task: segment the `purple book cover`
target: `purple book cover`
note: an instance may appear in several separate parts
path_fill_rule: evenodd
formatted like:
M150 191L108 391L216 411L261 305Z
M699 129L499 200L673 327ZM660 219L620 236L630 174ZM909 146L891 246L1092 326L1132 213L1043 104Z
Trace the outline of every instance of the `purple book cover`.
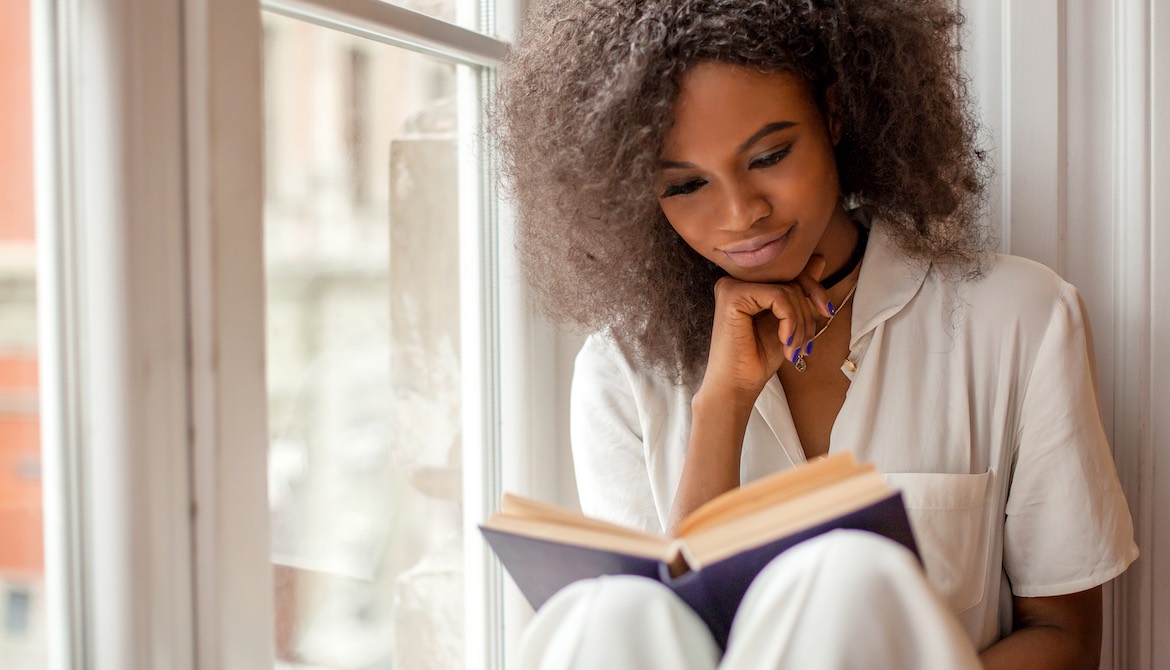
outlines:
M885 499L813 527L766 543L675 578L670 578L668 566L660 560L627 555L617 552L561 543L480 527L487 541L533 608L538 609L555 593L572 582L604 575L622 574L647 577L664 583L693 608L707 624L719 645L725 648L736 609L754 578L773 558L794 545L834 529L856 529L877 533L905 546L917 555L917 548L900 493L895 493Z

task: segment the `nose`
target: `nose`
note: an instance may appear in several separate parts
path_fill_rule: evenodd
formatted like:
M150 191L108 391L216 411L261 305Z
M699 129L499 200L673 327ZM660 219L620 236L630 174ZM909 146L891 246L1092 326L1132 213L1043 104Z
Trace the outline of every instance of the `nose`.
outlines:
M769 216L772 212L771 204L764 193L749 180L738 180L729 185L727 189L725 219L727 227L734 230L747 230L754 226L757 222Z

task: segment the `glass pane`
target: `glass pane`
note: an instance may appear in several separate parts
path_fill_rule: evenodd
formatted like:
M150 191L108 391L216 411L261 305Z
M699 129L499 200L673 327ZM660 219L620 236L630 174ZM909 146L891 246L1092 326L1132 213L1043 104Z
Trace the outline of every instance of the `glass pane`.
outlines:
M476 24L481 0L381 0L385 2L404 7L408 9L474 30L478 28Z
M32 120L32 92L29 0L0 1L0 101L0 188L0 668L7 670L32 670L46 667L44 571L37 378Z
M279 667L448 669L462 666L462 583L458 224L455 65L275 15L265 16L266 156L267 188L265 213L270 434L270 491Z

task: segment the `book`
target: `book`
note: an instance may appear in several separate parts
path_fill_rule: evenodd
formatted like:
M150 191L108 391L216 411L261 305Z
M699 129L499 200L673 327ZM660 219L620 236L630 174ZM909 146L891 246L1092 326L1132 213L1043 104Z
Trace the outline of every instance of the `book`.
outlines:
M919 554L900 493L890 488L871 465L857 463L850 453L832 455L752 482L713 498L683 519L675 538L654 535L588 517L576 511L505 493L499 511L480 526L481 532L529 603L538 610L551 596L574 581L606 575L636 575L658 580L678 595L706 622L717 642L725 648L736 609L754 578L773 558L794 545L834 529L857 529L881 534Z

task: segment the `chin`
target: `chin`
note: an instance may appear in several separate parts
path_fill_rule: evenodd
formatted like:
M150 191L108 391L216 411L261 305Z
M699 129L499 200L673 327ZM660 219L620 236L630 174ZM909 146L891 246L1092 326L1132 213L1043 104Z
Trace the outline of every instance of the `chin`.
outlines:
M740 281L765 284L787 283L795 279L800 271L789 271L769 265L753 268L724 268L730 276Z

